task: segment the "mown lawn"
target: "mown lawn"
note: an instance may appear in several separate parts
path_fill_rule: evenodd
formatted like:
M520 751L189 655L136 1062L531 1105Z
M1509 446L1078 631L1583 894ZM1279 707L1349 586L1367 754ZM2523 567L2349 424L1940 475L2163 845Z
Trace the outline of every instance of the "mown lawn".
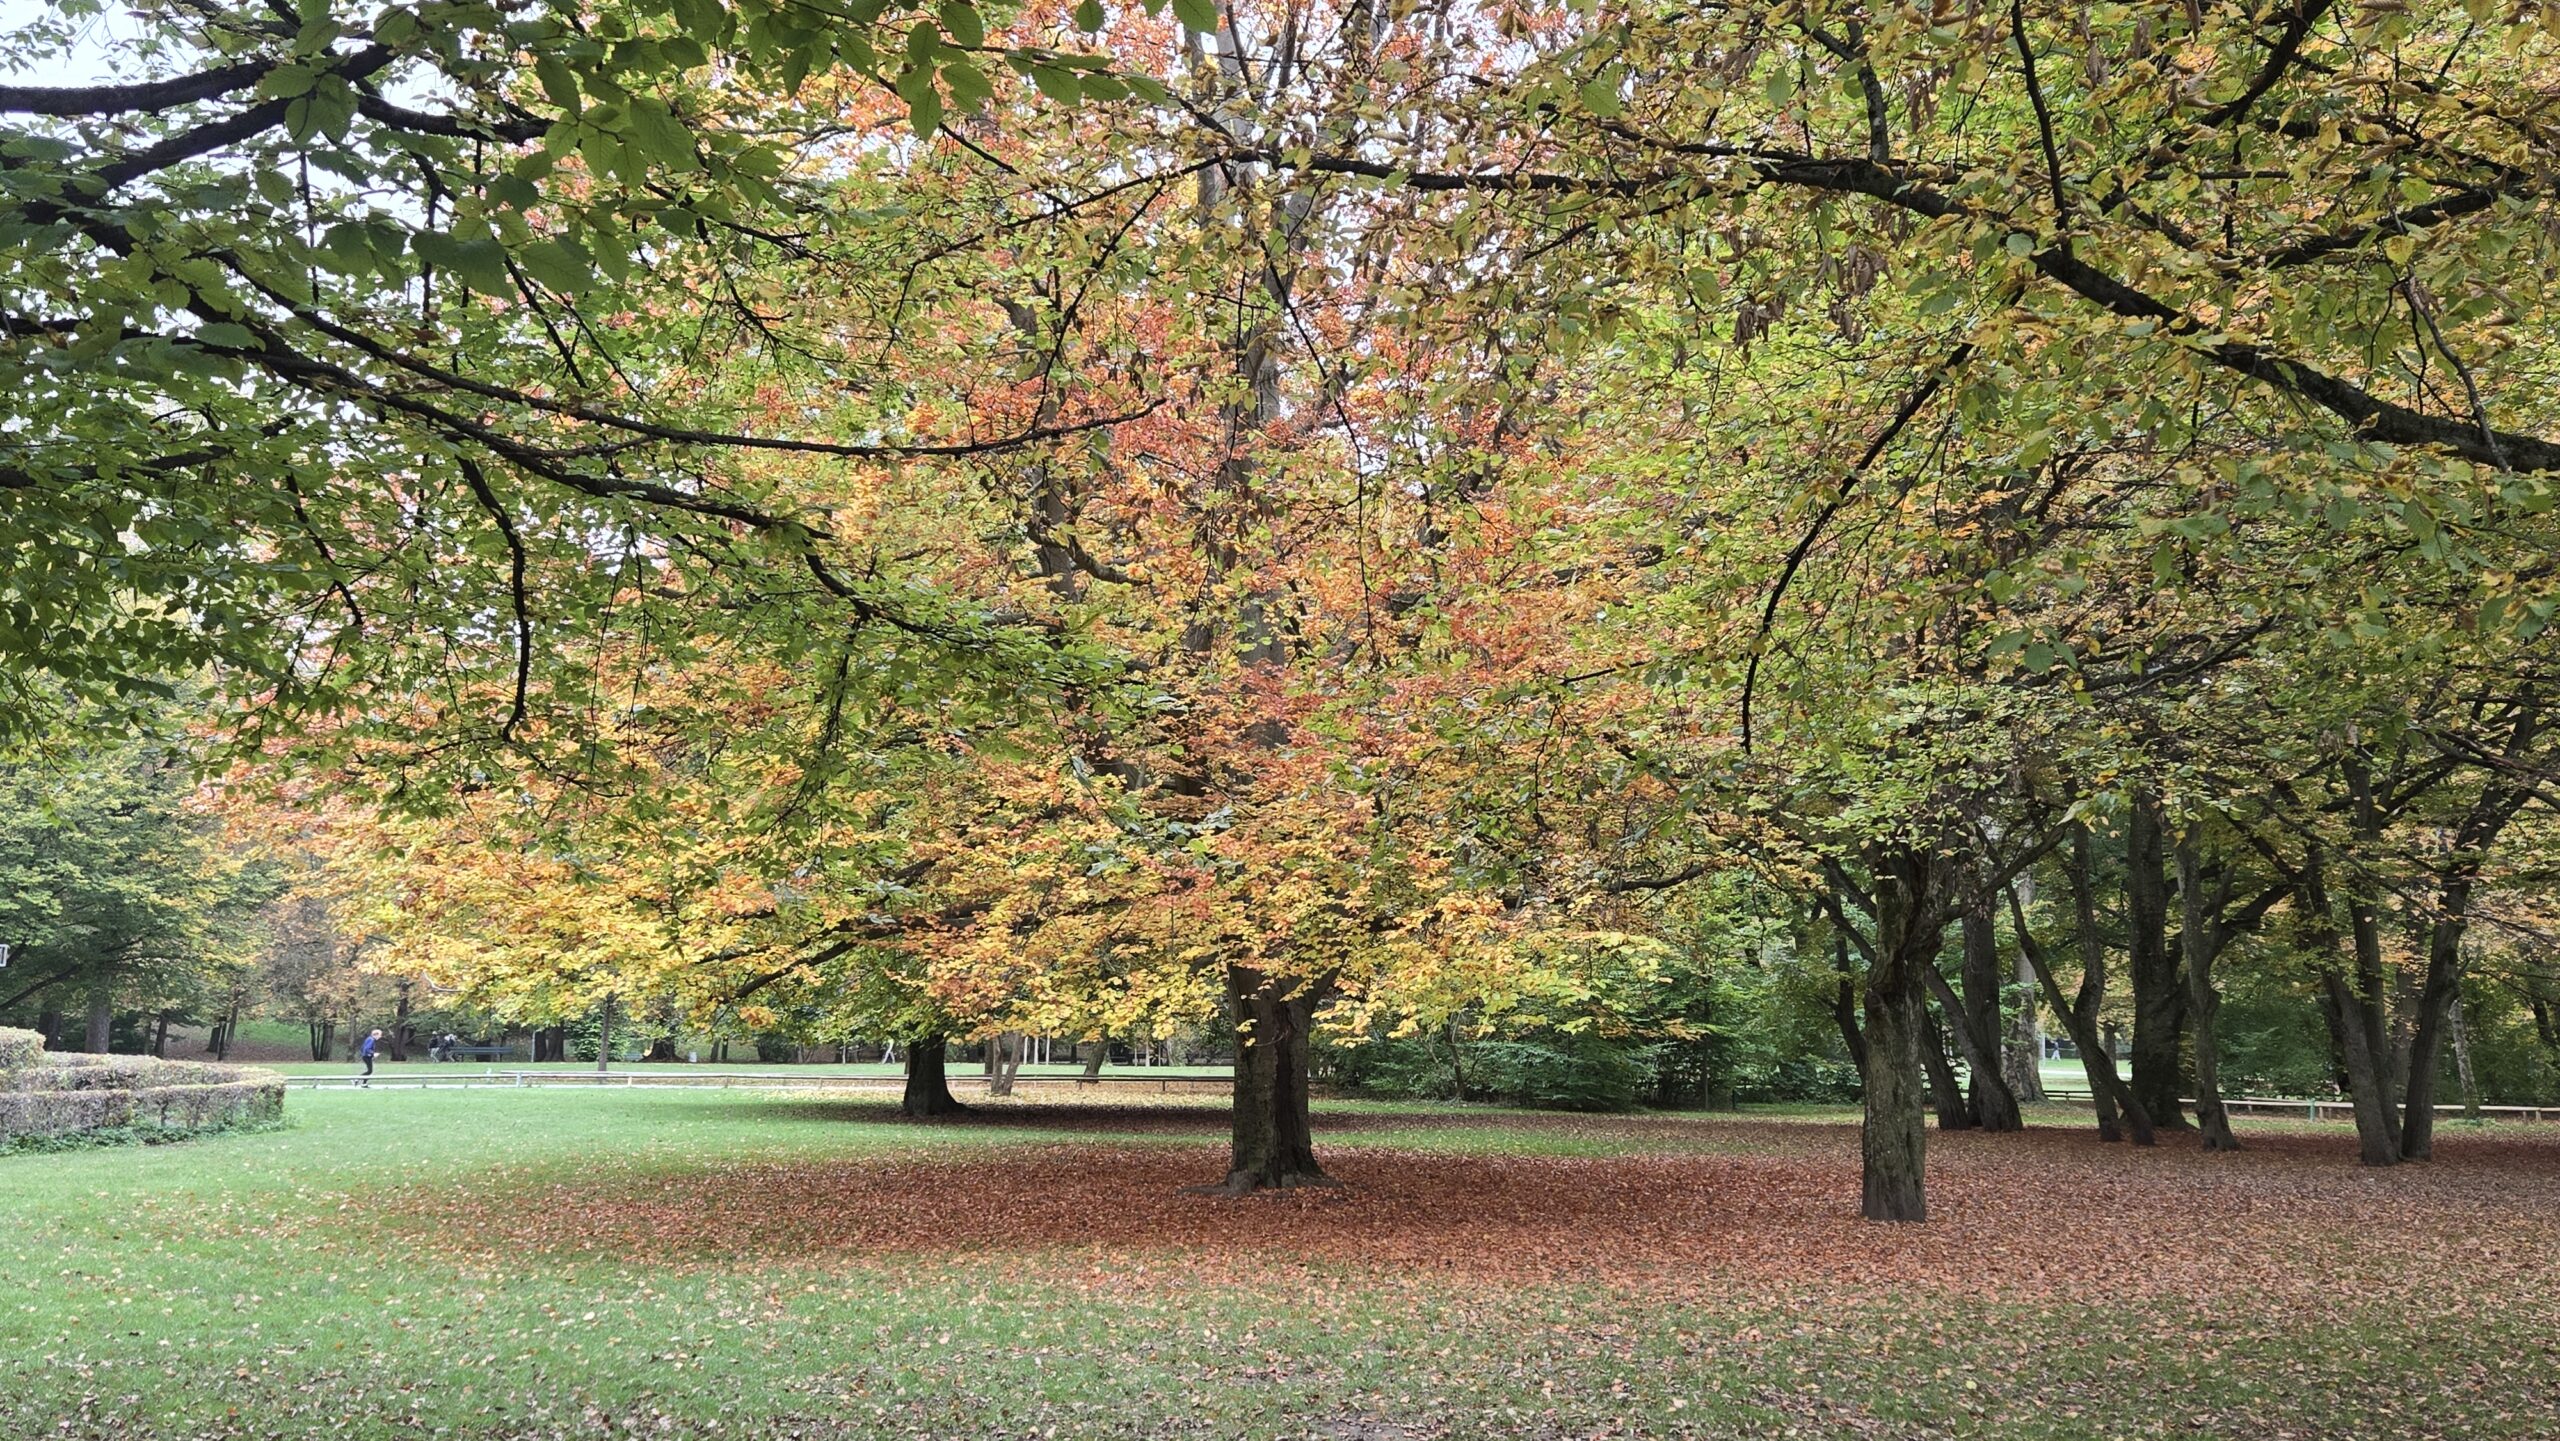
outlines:
M0 1437L268 1437L1444 1437L1499 1436L2552 1437L2560 1422L2560 1129L2453 1130L2434 1165L2364 1173L2343 1127L2257 1126L2240 1157L2102 1147L2053 1110L2025 1137L1932 1137L1934 1223L1915 1230L1855 1222L1855 1131L1838 1116L1577 1118L1406 1106L1329 1107L1323 1144L1346 1189L1234 1203L1180 1192L1220 1169L1219 1114L1189 1105L1110 1109L1034 1103L944 1126L901 1122L875 1097L812 1098L739 1092L409 1091L296 1093L290 1130L173 1147L0 1158Z

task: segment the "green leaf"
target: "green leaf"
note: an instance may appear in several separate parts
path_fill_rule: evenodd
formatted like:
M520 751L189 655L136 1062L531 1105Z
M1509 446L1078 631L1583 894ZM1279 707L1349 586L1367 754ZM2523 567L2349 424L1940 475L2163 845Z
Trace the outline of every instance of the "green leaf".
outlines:
M1105 22L1105 12L1099 0L1080 0L1073 12L1073 21L1079 29L1089 33L1100 30Z
M944 30L954 44L973 49L984 45L986 37L984 20L974 6L962 0L944 0L936 12Z
M1041 94L1062 104L1075 105L1082 100L1082 85L1078 76L1072 71L1060 66L1044 63L1034 63L1030 76Z
M1219 27L1219 13L1217 0L1172 0L1172 9L1177 20L1190 30L1202 33L1214 33Z
M255 350L260 348L258 338L244 326L231 322L213 322L197 327L195 339L202 345L224 349Z
M545 96L567 113L574 116L580 112L582 100L577 78L565 61L555 55L544 55L535 62L536 77Z

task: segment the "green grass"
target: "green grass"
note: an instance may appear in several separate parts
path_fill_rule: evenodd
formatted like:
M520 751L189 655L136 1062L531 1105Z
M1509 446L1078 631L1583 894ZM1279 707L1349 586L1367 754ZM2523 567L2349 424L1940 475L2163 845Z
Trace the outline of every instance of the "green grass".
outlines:
M2429 1434L2526 1437L2560 1431L2549 1273L2507 1258L2431 1282L2462 1305L2374 1306L2352 1295L2277 1312L2242 1295L2122 1303L2099 1286L1945 1281L1932 1254L1976 1232L1892 1233L1830 1218L1825 1194L1807 1221L1893 1273L1796 1279L1781 1270L1611 1268L1611 1228L1644 1224L1646 1192L1612 1193L1558 1233L1584 1257L1549 1268L1518 1253L1557 1239L1464 1230L1469 1190L1366 1221L1382 1249L1308 1247L1336 1198L1193 1202L1151 1178L1138 1197L1190 1227L1160 1239L1073 1200L1140 1156L1205 1180L1219 1165L1213 1117L1021 1112L1007 1124L912 1125L862 1103L731 1092L297 1092L288 1129L169 1147L0 1158L0 1437L601 1437L627 1423L640 1435L817 1438L894 1436L1405 1437L1646 1435L2113 1436ZM1568 1211L1618 1166L1721 1166L1846 1156L1847 1128L1812 1119L1547 1118L1486 1110L1343 1102L1330 1107L1324 1148L1387 1190L1404 1171L1522 1182ZM1070 1200L1018 1238L973 1206L991 1176ZM945 1218L971 1249L866 1241L830 1218L865 1206L929 1238ZM2000 1221L2029 1232L2069 1224L2060 1196ZM2270 1246L2359 1246L2315 1228ZM2192 1168L2184 1156L2126 1159L2119 1147L2102 1162ZM2181 1248L2182 1217L2161 1216L2160 1245Z

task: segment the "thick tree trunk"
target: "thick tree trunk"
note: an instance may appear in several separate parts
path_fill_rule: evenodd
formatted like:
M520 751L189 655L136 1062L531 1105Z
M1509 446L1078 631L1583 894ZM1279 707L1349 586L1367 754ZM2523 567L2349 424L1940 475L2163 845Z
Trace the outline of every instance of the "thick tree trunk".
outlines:
M900 1110L910 1117L931 1118L967 1113L968 1108L956 1100L949 1089L947 1071L947 1037L936 1036L911 1042L908 1049L905 1087Z
M83 1051L96 1054L106 1054L110 1049L113 1019L112 994L103 985L91 993L87 1005Z
M2407 1055L2407 1077L2401 1139L2402 1157L2411 1160L2431 1159L2441 1042L2459 1003L2461 975L2461 948L2472 884L2464 877L2447 882L2438 896L2438 916L2429 929L2427 973L2418 1000L2416 1020Z
M1258 1190L1337 1184L1323 1173L1312 1149L1309 1054L1313 1015L1329 987L1329 981L1270 976L1251 967L1227 967L1227 999L1236 1037L1230 1171L1223 1182L1202 1190L1238 1195Z
M2211 1151L2239 1150L2218 1085L2218 1015L2220 994L2213 981L2213 967L2220 945L2215 907L2209 907L2203 889L2202 864L2191 832L2182 833L2175 849L2181 907L2181 942L2187 976L2187 1004L2193 1039L2198 1124L2204 1148Z
M164 1058L172 1019L172 1011L164 1009L156 1014L153 1036L149 1044L148 1054L156 1058Z
M37 1028L44 1038L44 1043L47 1049L61 1049L65 1019L64 1013L57 1007L49 1006L39 1011Z
M1087 1042L1079 1042L1079 1049L1082 1053L1083 1066L1082 1079L1089 1083L1098 1082L1110 1048L1110 1039L1106 1036Z
M2033 970L2022 953L2016 958L2013 973L2015 981L2025 993L2010 1024L2004 1071L2012 1091L2021 1104L2047 1101L2041 1070L2045 1047L2045 1033L2035 995L2036 982Z
M2380 1012L2383 1002L2379 937L2370 908L2352 899L2347 905L2352 941L2338 937L2318 851L2314 849L2303 871L2302 892L2313 942L2325 955L2320 968L2323 1007L2340 1060L2357 1127L2361 1160L2368 1166L2395 1166L2402 1158L2397 1112L2393 1109L2387 1083L2386 1030ZM2352 974L2338 959L2341 948L2348 949Z
M1935 967L1943 921L1938 907L1939 867L1927 849L1908 846L1878 847L1870 860L1876 894L1877 942L1865 995L1863 1016L1867 1061L1862 1077L1862 1215L1871 1221L1925 1222L1925 1144L1920 1055L1926 1016L1919 969Z
M2146 790L2134 795L2128 821L2126 898L2129 940L2129 975L2135 1011L2130 1086L2157 1130L2188 1129L2179 1104L2181 1035L2186 1004L2177 959L2167 947L2167 898L2163 870L2163 832L2156 799Z

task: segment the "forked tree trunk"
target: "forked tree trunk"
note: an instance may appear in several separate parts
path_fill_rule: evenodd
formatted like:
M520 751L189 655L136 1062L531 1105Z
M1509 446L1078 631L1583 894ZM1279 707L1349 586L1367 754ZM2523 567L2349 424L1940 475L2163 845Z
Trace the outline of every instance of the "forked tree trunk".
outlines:
M2003 1076L1996 1019L1987 1039L1980 1029L1980 1017L1972 1012L1968 998L1959 996L1933 963L1917 968L1924 984L1937 999L1969 1072L1970 1092L1966 1105L1972 1124L1987 1131L2004 1133L2022 1130L2024 1121Z
M2167 945L2167 908L2162 827L2156 798L2145 790L2133 795L2127 831L2128 968L2135 1012L2129 1085L2157 1130L2187 1130L2180 1104L2180 1054L2185 1002L2178 961Z
M2342 1067L2358 1131L2360 1158L2367 1166L2392 1166L2402 1160L2398 1122L2387 1088L2384 1026L2378 1010L2381 1006L2379 940L2370 911L2352 901L2347 905L2353 941L2338 936L2319 854L2314 848L2302 872L2302 893L2314 945L2325 954L2320 968L2323 1008ZM2338 960L2341 949L2349 947L2353 972Z
M1273 976L1253 968L1230 965L1226 974L1227 1000L1236 1035L1230 1169L1224 1181L1200 1190L1236 1196L1260 1190L1338 1184L1322 1172L1312 1150L1309 1050L1313 1015L1329 988L1329 980Z
M2202 866L2191 829L2180 836L2175 849L2181 905L2181 941L2186 971L2188 1012L2193 1040L2197 1116L2203 1147L2210 1151L2235 1151L2240 1149L2218 1086L2218 1013L2221 996L2213 980L2214 963L2221 948L2217 905L2209 905L2203 891Z
M1929 1008L1926 996L1922 994L1918 1003L1919 1054L1930 1100L1935 1109L1939 1129L1943 1131L1972 1129L1976 1123L1975 1114L1964 1093L1961 1082L1947 1056L1943 1031Z
M1970 1103L1977 1126L1992 1132L2014 1132L2024 1128L2017 1095L2010 1083L2005 1048L1996 924L1988 895L1969 897L1961 921L1960 974L1964 985L1960 1003L1949 1011L1951 1019L1961 1012L1960 1043L1970 1075ZM1932 966L1927 975L1936 979L1941 1007L1951 1006L1944 980Z
M2062 1019L2079 1053L2090 1086L2100 1139L2115 1142L2128 1130L2137 1145L2155 1145L2156 1137L2148 1117L2115 1065L2097 1020L2105 989L2104 947L2095 930L2093 896L2086 882L2086 831L2075 836L2073 886L2077 929L2084 969L2075 1000L2067 1005L2043 948L2028 929L2022 905L2014 893L2010 897L2011 913L2022 951L2055 1014Z
M948 1086L947 1065L947 1037L936 1036L911 1042L908 1050L905 1087L900 1110L910 1117L928 1118L964 1114L969 1109L955 1099Z
M1874 1221L1917 1222L1926 1221L1921 1053L1925 1018L1918 968L1935 966L1942 923L1936 917L1938 867L1925 849L1903 845L1876 848L1871 865L1876 895L1877 942L1864 999L1863 1027L1867 1062L1862 1077L1862 1216Z

